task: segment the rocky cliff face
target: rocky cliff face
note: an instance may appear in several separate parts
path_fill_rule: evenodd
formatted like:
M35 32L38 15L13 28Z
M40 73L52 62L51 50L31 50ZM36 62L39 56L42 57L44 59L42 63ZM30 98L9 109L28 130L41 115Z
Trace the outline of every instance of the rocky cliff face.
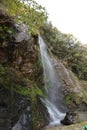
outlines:
M29 130L30 128L28 127L32 127L32 129L38 129L48 123L48 121L46 117L48 114L45 107L44 108L43 103L41 107L39 107L39 104L42 104L41 103L38 97L43 95L41 84L43 84L42 77L42 68L40 63L39 54L39 49L37 41L37 36L29 36L25 33L24 28L20 27L22 28L16 27L19 25L16 25L13 19L9 16L2 10L0 10L0 20L1 18L0 25L0 122L0 126L3 130L8 128L10 130L12 126L16 123L21 115L26 109L28 107L30 107L31 118L29 119L31 123L27 126ZM42 111L41 113L39 112Z
M64 95L64 99L67 106L72 110L74 110L81 107L82 108L81 106L83 106L83 109L85 105L85 111L86 109L86 101L87 99L86 92L83 86L80 82L78 78L68 69L65 68L61 61L56 58L54 60L53 58L53 63L56 71L58 75L61 85L62 91ZM87 86L86 82L85 85L86 86Z
M39 47L37 43L38 37L36 36L28 36L23 29L19 29L12 18L11 18L2 10L0 10L0 20L1 18L0 25L0 120L2 129L4 130L4 126L10 130L13 125L17 122L21 114L29 107L31 108L29 112L30 114L31 112L30 126L34 125L32 126L34 130L38 129L42 130L40 128L49 123L49 115L46 109L41 102L39 98L40 97L44 95L42 90L44 85L43 80L43 71L40 59ZM53 61L54 66L59 78L61 85L62 91L65 97L65 104L70 108L76 109L78 105L85 104L86 104L86 100L87 98L86 93L82 87L80 86L82 85L78 80L73 74L73 73L65 68L62 63L58 59L54 58ZM28 128L29 130L29 126L28 124Z
M4 65L8 65L8 67L13 68L19 71L21 71L22 74L27 73L30 75L31 72L32 74L31 66L35 66L34 65L36 62L38 58L38 53L37 46L39 46L35 44L37 44L37 39L36 39L33 37L26 38L27 34L23 33L20 32L24 30L17 29L16 24L15 24L13 19L11 18L1 10L0 12L1 16L0 17L2 20L0 23L1 30L0 31L1 34L0 39L1 37L0 42L0 63ZM17 38L22 36L22 38L20 38L20 42Z

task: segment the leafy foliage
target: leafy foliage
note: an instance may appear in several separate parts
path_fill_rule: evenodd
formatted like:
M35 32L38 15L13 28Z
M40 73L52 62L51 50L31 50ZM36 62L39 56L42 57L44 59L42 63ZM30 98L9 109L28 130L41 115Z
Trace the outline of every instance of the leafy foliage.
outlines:
M48 46L53 54L55 54L58 58L62 59L63 62L65 66L71 69L79 78L87 80L87 49L81 45L80 41L79 41L71 34L64 34L62 33L54 27L53 27L51 23L45 23L45 25L41 27L41 29L42 35Z
M18 23L23 24L25 24L27 27L27 31L30 32L34 33L35 34L37 33L40 26L43 25L44 22L47 18L47 14L45 8L44 9L41 5L37 4L34 0L4 0L0 2L4 5L4 6L9 15L14 17Z
M71 100L72 100L70 95L66 95L65 100L65 102L68 106L71 102Z
M35 83L31 83L29 79L25 79L25 78L20 79L16 73L15 71L14 73L14 71L7 68L8 67L2 67L4 66L0 65L0 86L2 86L6 88L7 89L12 90L20 94L25 96L29 96L32 102L33 102L37 99L36 98L37 95L41 97L44 97L44 95L42 91L35 85ZM31 85L33 84L33 86Z
M44 97L44 95L41 89L37 87L37 85L33 82L31 81L27 78L25 78L21 77L21 79L18 75L18 72L13 71L15 70L10 70L9 68L5 67L0 64L0 91L2 88L6 89L6 93L7 91L7 90L13 94L14 92L19 94L22 95L27 98L28 96L31 102L31 117L32 125L35 130L38 130L40 126L41 126L44 119L43 113L39 112L41 111L43 107L40 101L39 97ZM40 104L41 106L38 105Z
M14 35L15 37L16 32L12 27L4 26L0 26L0 45L2 42L2 46L6 46L6 41L13 41L14 39ZM4 41L5 41L5 42L4 43Z
M29 98L31 102L31 117L32 125L35 130L38 130L44 120L44 116L42 112L40 111L44 109L44 107L39 98L40 97L44 98L44 95L41 89L37 87L37 85L33 82L26 78L18 77L18 71L17 73L13 70L8 69L8 68L1 65L0 66L0 89L4 88L5 89L13 93L14 93L14 92ZM40 104L41 106L38 105Z

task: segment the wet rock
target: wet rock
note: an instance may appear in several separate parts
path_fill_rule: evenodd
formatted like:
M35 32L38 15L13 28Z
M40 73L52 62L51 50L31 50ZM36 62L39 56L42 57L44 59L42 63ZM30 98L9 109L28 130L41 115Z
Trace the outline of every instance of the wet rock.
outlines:
M0 130L10 130L11 126L10 121L8 117L7 104L3 102L0 102Z
M7 104L3 102L0 102L0 109L3 108L7 108Z
M15 124L15 126L11 129L14 130L22 130L22 127L20 123L19 123Z
M16 33L18 33L18 37L15 37L12 32L12 36L14 36L15 40L11 40L11 34L10 36L8 32L6 32L6 38L2 39L2 41L0 41L0 63L2 67L0 69L0 101L5 102L7 105L7 109L6 109L5 108L5 104L1 105L1 107L3 106L4 108L3 108L4 113L1 113L0 116L2 116L3 119L1 119L2 121L6 119L4 118L9 118L9 126L13 127L13 130L18 130L22 129L20 124L24 125L22 126L30 129L31 130L30 127L31 126L27 127L28 123L30 126L29 122L26 122L26 119L30 119L26 114L22 115L26 108L26 107L30 105L30 96L28 99L27 94L27 90L25 94L24 90L27 88L32 90L32 87L37 85L42 87L41 82L42 84L42 75L43 77L42 69L40 63L38 52L39 51L37 41L37 36L28 37L29 38L26 37L27 35L26 36L23 29ZM37 120L38 126L41 122L41 127L49 123L48 116L47 110L45 113L45 109L39 101L38 100L38 104L36 98L36 102L33 103L31 102L33 108L33 112L30 113L34 113L32 117L33 119L31 120L35 119L35 124ZM11 27L12 25L12 29L16 31L15 23L9 19L11 23L10 26ZM7 15L3 14L2 17L4 17L3 20L7 18ZM8 24L9 23L3 23L3 26L5 26L9 27ZM2 125L4 130L4 126L7 128L7 125ZM38 119L37 118L37 114L40 115ZM34 95L36 95L36 91L35 90ZM3 35L5 31L2 30L3 33ZM4 109L7 110L5 112ZM23 122L21 121L23 118ZM47 120L44 119L48 118L47 119ZM20 121L17 120L21 119L20 120ZM16 39L17 38L18 38L18 40ZM14 124L17 123L16 125ZM9 39L8 37L9 35Z
M0 128L2 125L3 129L5 126L7 129L7 125L9 127L10 125L10 127L14 126L14 125L18 120L21 114L26 108L30 103L29 98L21 95L14 92L11 93L8 89L7 91L4 87L1 89L0 90L0 94L1 92L0 99Z
M32 129L31 122L31 116L30 107L28 106L24 113L21 115L17 123L13 126L12 130L24 130L22 129L27 130L31 130Z
M68 112L67 112L63 120L61 120L61 123L64 125L69 125L74 124L78 122L78 113L70 111Z

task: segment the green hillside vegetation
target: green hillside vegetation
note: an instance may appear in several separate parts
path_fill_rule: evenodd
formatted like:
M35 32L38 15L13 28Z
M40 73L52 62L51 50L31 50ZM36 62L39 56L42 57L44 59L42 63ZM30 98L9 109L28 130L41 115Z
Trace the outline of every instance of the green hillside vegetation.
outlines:
M13 116L10 118L8 113L8 116L12 122L13 121L14 121L13 125L17 122L20 116L24 111L24 109L28 107L27 106L24 101L24 107L23 109L18 100L22 101L21 97L22 98L28 100L29 100L29 104L27 105L31 107L31 123L28 125L31 125L34 130L41 130L41 128L47 125L48 125L49 121L48 117L50 117L46 108L40 100L40 97L43 98L45 97L44 91L43 70L42 66L41 61L39 46L37 43L38 38L38 34L40 31L40 34L43 38L47 45L48 49L50 53L53 57L57 57L62 62L66 68L70 69L80 80L83 88L84 86L87 91L87 48L84 46L82 46L81 42L76 39L72 34L64 34L61 32L49 22L48 24L47 19L47 13L44 7L43 7L33 0L0 0L0 91L1 93L0 98L0 102L3 103L3 102L7 105L8 109L11 109L8 106L13 105L12 108L14 107L14 114L13 111L9 112ZM19 42L16 41L16 37L20 32L24 32L26 30L27 35L28 33L29 35L29 40L24 39ZM24 25L26 29L20 31L20 25ZM66 99L69 104L71 99L71 95L66 98ZM11 100L10 94L15 95L15 99L14 96ZM16 104L18 108L15 107ZM16 112L16 116L15 118L15 114ZM68 87L71 88L71 86Z
M43 25L44 21L48 20L47 19L47 13L44 7L43 7L33 0L1 0L0 3L0 8L4 8L5 11L16 20L17 23L18 21L18 24L25 24L27 27L27 31L30 33L36 34L38 31L40 26Z
M81 42L76 39L72 34L64 34L60 32L57 28L53 27L51 23L45 23L44 26L41 27L41 30L43 37L46 42L52 53L60 59L61 59L63 63L66 67L70 69L77 75L79 79L87 80L87 49L83 46L82 46Z

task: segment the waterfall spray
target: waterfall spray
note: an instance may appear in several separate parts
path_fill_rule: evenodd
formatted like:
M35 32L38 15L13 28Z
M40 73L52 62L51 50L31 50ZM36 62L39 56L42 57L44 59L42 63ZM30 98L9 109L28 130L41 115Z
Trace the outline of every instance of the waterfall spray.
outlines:
M41 57L43 68L44 81L45 85L44 87L46 92L46 97L43 101L42 99L43 102L46 106L50 116L50 125L60 124L60 120L62 120L64 118L65 114L66 113L61 112L61 110L63 107L62 102L61 104L62 100L62 95L60 91L61 84L60 83L57 75L55 71L50 57L47 51L47 48L45 43L41 37L39 35L39 41L40 51Z

